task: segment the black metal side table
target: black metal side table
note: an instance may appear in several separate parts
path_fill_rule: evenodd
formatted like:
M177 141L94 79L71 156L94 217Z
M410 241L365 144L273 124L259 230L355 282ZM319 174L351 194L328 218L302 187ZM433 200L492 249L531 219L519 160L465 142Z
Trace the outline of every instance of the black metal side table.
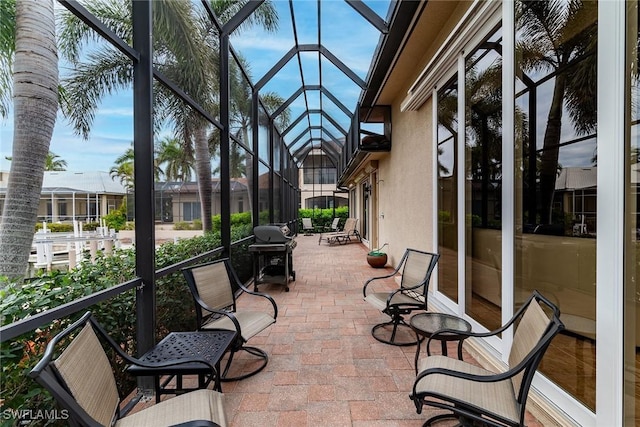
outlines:
M145 367L131 364L126 370L133 375L140 376L154 376L154 382L156 394L156 402L160 401L161 394L178 394L188 391L204 388L213 380L215 384L215 389L221 392L219 368L221 360L236 338L237 332L228 330L207 330L209 331L186 332L173 332L169 334L139 359L143 362L154 363L164 363L184 359L198 359L203 360L215 367L218 373L215 378L211 378L211 371L209 367L201 363L188 363L159 367ZM182 375L198 375L198 388L183 388ZM176 385L174 389L165 387L176 376ZM165 375L170 375L161 385L160 378Z
M410 325L418 337L418 341L423 337L430 338L437 330L446 329L457 331L470 332L472 328L469 322L459 317L443 313L438 313L431 312L427 313L422 313L414 315L410 320ZM462 346L463 342L468 336L464 334L446 333L437 335L436 339L441 342L443 356L448 356L447 347L447 341L458 341L458 359L462 360ZM417 374L417 368L420 351L420 342L418 342L415 359L415 368Z

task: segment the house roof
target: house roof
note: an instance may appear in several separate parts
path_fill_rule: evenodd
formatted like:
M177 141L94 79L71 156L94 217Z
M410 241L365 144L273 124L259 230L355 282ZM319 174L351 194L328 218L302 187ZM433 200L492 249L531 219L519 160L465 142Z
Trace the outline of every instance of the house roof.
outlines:
M159 182L155 183L155 190L160 191L178 193L198 193L198 186L197 182L190 181L192 182ZM231 191L242 191L247 189L246 178L233 178L230 182ZM212 178L212 188L213 192L220 192L220 180L217 178Z
M65 194L75 193L98 194L110 194L123 195L127 193L126 189L118 179L112 179L109 173L96 171L88 172L52 171L45 171L43 176L42 193L52 194L50 193ZM6 193L6 181L2 181L0 188L0 193Z
M127 194L126 188L122 184L119 179L112 179L109 173L97 171L88 172L46 171L43 178L42 192L74 192L85 193L108 194Z
M591 188L597 188L597 167L564 167L556 180L555 190L575 190Z

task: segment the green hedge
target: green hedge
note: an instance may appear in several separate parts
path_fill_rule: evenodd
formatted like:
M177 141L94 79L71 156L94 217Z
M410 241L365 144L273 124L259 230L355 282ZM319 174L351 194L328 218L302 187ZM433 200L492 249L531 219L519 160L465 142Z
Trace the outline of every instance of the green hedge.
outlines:
M336 217L340 218L339 226L341 229L349 216L348 207L340 207L335 209L335 216L333 208L323 209L299 209L299 217L298 224L299 230L302 230L302 218L311 218L313 226L318 230L322 230L326 227L330 227L333 220Z
M116 249L110 257L99 252L94 263L82 261L77 269L67 272L56 271L46 272L27 283L10 282L5 278L0 278L0 324L6 325L135 278L135 248L125 249ZM82 315L84 311L56 321L0 345L0 358L2 365L0 380L0 413L10 415L10 411L31 410L49 411L55 408L53 398L27 375L41 357L49 340ZM181 273L177 272L160 278L156 282L157 325L156 340L162 339L169 331L188 331L196 328L193 304L189 291ZM91 312L128 354L135 354L135 314L135 290L130 290L114 298L91 307ZM201 236L162 244L156 250L156 267L160 269L219 247L221 243L219 231ZM232 263L241 280L246 281L252 277L252 264L247 242L232 248ZM233 214L231 235L232 241L238 241L252 234L251 214ZM122 361L114 359L116 380L122 397L128 395L136 386L135 379L122 373ZM7 426L18 424L16 420L3 416L0 420L0 425Z
M117 249L111 257L99 254L94 264L88 261L82 262L78 268L68 272L52 272L44 274L25 284L11 283L3 278L0 286L0 322L5 325L132 279L135 275L135 249ZM49 394L41 389L27 374L41 357L47 342L56 334L82 315L84 311L62 319L6 342L0 344L0 358L2 362L2 371L0 392L1 414L24 409L35 410L53 410L54 404ZM156 280L157 290L157 340L166 335L169 331L194 330L196 326L192 299L181 273L177 272ZM135 355L135 290L131 290L90 308L98 320L127 353ZM210 233L203 236L163 244L156 250L156 264L159 269L221 246L219 233ZM114 364L118 367L115 373L121 396L128 395L136 386L135 379L122 373L123 363L115 359ZM235 239L246 235L247 227L239 227L231 233ZM2 426L15 424L16 420L0 418Z

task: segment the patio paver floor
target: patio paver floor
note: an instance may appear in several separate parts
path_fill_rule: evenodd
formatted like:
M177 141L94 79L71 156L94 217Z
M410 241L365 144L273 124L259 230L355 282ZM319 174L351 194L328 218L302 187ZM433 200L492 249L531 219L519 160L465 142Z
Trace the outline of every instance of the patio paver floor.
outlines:
M418 427L436 411L424 406L422 415L417 414L414 404L408 397L415 377L414 366L415 346L399 347L379 343L371 335L372 326L389 318L363 301L362 286L367 279L390 273L392 269L373 269L366 262L367 247L358 243L339 245L318 244L318 235L306 236L301 234L296 237L297 245L292 257L297 280L290 283L288 292L280 285L260 285L259 290L269 294L276 300L279 311L276 323L250 340L248 344L262 348L269 354L269 362L263 371L247 379L222 383L228 424L232 427L276 426L281 427L343 427ZM240 297L239 308L248 308L255 298ZM528 413L527 426L534 427L543 425ZM456 343L451 342L450 354L456 354ZM234 367L243 367L243 360L234 360ZM469 354L463 350L464 360L470 360ZM389 289L397 285L389 278ZM242 351L236 359L243 357Z

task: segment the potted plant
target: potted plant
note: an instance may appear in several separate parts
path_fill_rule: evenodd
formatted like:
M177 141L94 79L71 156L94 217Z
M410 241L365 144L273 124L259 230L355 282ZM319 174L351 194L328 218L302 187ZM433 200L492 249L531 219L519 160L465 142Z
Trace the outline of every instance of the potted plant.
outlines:
M381 247L369 252L367 255L367 261L371 267L376 268L382 268L386 265L387 261L387 254L381 250L388 244L386 243Z

